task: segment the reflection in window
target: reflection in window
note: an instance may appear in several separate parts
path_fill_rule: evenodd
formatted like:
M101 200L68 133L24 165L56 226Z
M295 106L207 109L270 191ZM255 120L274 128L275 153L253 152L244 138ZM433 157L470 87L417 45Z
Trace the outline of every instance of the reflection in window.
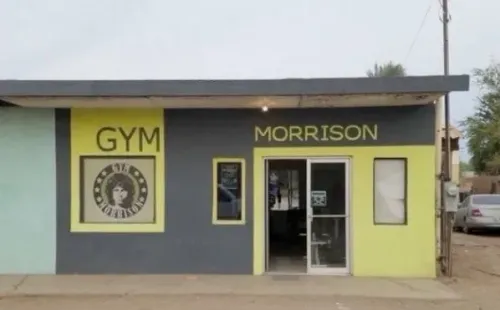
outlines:
M299 208L299 170L272 170L269 174L269 206L272 211L285 211Z
M407 199L406 195L407 179L407 159L398 159L384 158L382 159L375 159L374 164L374 220L375 224L406 224L407 220Z
M233 224L243 223L244 219L244 171L245 167L243 159L214 159L214 194L213 219L214 223L223 224Z

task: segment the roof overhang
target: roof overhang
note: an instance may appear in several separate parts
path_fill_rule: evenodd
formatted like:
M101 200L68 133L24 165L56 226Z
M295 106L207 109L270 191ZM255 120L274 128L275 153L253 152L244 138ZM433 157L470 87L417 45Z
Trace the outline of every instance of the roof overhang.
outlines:
M432 103L444 94L454 91L469 91L469 75L457 76L413 76L403 77L349 78L290 79L272 80L101 80L97 81L83 80L76 81L24 80L0 80L0 100L23 107L45 107L58 108L81 107L96 108L121 107L202 108L255 108L266 106L270 108L347 107L372 106L411 105Z

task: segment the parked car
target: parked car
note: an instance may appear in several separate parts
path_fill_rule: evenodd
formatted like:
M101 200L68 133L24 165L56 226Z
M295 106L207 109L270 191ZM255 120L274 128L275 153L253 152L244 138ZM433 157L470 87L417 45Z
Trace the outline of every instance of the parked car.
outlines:
M455 216L453 228L456 231L462 231L466 233L470 233L474 230L498 229L500 230L500 194L474 194L467 197L459 206Z

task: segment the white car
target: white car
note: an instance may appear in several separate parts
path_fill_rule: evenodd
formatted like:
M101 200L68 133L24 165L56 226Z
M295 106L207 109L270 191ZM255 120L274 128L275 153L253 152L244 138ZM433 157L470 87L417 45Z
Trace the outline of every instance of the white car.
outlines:
M453 228L456 231L462 231L466 233L470 233L474 230L489 230L496 229L500 230L500 195L496 194L479 194L468 196L459 206L455 216Z

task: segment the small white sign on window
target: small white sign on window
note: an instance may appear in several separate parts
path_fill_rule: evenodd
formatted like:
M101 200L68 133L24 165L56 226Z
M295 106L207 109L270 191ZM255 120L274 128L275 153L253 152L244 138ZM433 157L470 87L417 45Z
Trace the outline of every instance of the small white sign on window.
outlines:
M311 206L314 207L326 207L327 205L327 195L326 191L311 191Z

